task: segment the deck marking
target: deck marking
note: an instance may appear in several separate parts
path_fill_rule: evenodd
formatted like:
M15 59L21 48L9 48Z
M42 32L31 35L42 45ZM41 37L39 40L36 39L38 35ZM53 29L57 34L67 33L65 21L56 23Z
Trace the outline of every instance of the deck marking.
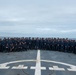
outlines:
M37 59L35 61L34 59L28 60L21 60L8 62L0 64L0 69L9 69L11 67L7 65L17 63L23 62L27 62L25 63L30 62L36 62L36 66L30 66L30 69L35 69L35 75L41 75L41 70L46 70L46 65L45 67L41 67L41 62L52 63L58 64L66 66L67 66L71 67L66 69L69 71L76 71L76 66L71 64L61 62L49 60L41 60L40 57L40 50L38 50L37 55ZM60 68L57 66L52 66L54 67L49 67L49 70L64 71L66 70L64 68ZM28 69L28 66L20 65L16 66L14 66L10 69Z
M49 60L41 60L41 62L43 62L54 63L63 65L72 67L76 67L75 65L70 64L61 62Z
M57 66L53 66L53 68L51 67L49 67L49 70L53 70L60 71L65 71L65 69L64 68L60 68Z
M41 75L41 66L40 55L40 50L38 50L37 55L36 67L31 67L31 69L35 69L35 75Z
M8 62L0 64L1 65L7 65L16 63L25 62L36 62L36 60L32 60L34 59L30 60L21 60Z
M18 66L13 66L12 69L27 69L29 67L26 66L25 68L24 65L20 65Z
M68 68L68 71L76 71L76 67L74 66L70 67L72 68Z
M2 64L1 66L0 64L0 69L9 69L11 67L6 65L7 64Z
M41 70L46 70L46 67L40 67ZM31 65L30 69L36 69L36 67L32 66Z

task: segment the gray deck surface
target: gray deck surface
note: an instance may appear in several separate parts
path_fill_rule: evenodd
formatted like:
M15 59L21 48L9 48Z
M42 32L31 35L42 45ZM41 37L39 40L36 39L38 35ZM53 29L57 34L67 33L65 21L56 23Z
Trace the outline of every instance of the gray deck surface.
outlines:
M76 75L76 55L71 53L66 53L55 51L39 50L27 50L29 51L19 52L4 53L0 53L0 75Z

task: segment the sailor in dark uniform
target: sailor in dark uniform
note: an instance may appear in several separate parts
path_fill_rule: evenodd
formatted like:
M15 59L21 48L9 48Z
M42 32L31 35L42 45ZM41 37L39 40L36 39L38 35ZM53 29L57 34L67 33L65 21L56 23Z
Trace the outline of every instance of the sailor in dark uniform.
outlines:
M18 50L21 51L22 50L22 46L21 41L18 46Z
M47 41L46 40L48 39L44 39L43 42L43 49L46 50L47 48Z
M31 49L32 44L32 40L33 39L29 38L29 49Z
M40 39L36 38L36 49L39 49L39 40Z
M48 37L46 40L46 50L50 50L50 39Z
M27 51L27 47L26 42L23 42L22 45L23 50Z
M65 52L68 52L68 49L69 45L68 40L65 40L64 43L65 45L64 46Z
M10 44L10 52L14 51L15 48L13 44L14 43Z
M43 51L44 47L44 38L41 38L40 45L40 49L42 49Z
M5 52L9 52L9 47L8 42L5 46Z
M3 39L2 42L2 52L6 52L5 48L6 44L6 39Z
M76 54L76 41L75 43L74 54Z
M55 51L58 51L57 47L58 43L58 40L55 39Z
M2 40L0 38L0 52L2 52Z
M26 40L27 50L29 50L29 42L30 42L29 38L26 38Z
M16 42L14 45L14 50L15 52L18 51L18 44Z
M49 47L50 45L50 50L52 50L52 40L50 38Z
M69 43L69 52L72 52L72 40L70 40Z
M58 38L55 43L56 49L58 51L60 51L60 42Z
M52 40L52 50L54 50L54 44L55 46L54 41L54 40Z
M75 40L72 40L71 43L72 44L71 47L71 52L74 53L75 51Z
M65 41L61 40L60 49L63 53L64 51L64 42Z

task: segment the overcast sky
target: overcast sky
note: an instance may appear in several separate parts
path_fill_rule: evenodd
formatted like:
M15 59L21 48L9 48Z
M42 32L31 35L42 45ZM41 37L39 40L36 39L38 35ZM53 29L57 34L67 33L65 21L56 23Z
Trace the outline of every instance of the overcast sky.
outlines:
M20 36L24 37L26 36L30 37L28 36L34 37L32 36L37 37L61 37L76 38L76 0L0 0L0 36Z

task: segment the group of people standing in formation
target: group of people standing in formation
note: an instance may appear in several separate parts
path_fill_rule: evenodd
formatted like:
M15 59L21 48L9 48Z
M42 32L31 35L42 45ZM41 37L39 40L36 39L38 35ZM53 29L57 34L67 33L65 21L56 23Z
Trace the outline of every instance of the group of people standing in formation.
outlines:
M6 38L0 39L0 52L12 52L19 51L34 50L38 50L36 49L45 50L55 51L66 52L75 53L76 55L76 40L74 40L66 38L37 38L25 37L27 38L21 37L23 38Z

